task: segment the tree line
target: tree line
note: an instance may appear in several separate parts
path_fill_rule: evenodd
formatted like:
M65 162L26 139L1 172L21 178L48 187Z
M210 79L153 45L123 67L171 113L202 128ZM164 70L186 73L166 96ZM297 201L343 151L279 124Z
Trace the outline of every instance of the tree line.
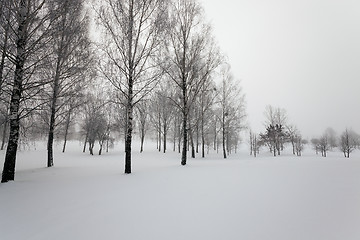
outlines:
M54 166L53 145L56 136L63 137L63 153L69 136L79 127L85 144L83 151L87 148L92 155L95 143L99 144L99 154L113 146L115 140L123 139L125 154L125 173L131 173L131 157L134 131L138 132L141 140L142 151L146 132L151 127L155 129L159 152L168 150L168 140L171 135L173 147L181 152L181 164L186 165L189 147L193 158L200 147L202 158L206 153L205 148L222 146L224 158L236 148L240 140L239 132L244 128L245 102L240 83L234 77L212 34L211 25L205 20L203 7L195 0L107 0L92 4L83 0L2 0L0 7L0 50L1 132L2 141L1 149L7 148L1 182L14 181L16 158L19 145L24 138L47 138L47 167ZM96 39L90 38L90 28L98 28Z
M327 128L321 136L317 138L313 138L309 141L303 138L297 127L293 124L289 124L286 110L285 109L269 105L266 106L264 114L266 119L264 123L265 128L265 132L257 134L251 131L250 132L249 137L250 155L254 155L256 157L262 147L266 147L274 156L281 155L281 153L284 149L286 144L290 144L292 148L292 152L294 155L301 156L305 146L305 145L310 144L318 155L320 152L323 157L327 156L328 151L337 148L344 153L344 157L349 158L351 152L360 147L360 135L350 129L345 129L339 137L332 128Z

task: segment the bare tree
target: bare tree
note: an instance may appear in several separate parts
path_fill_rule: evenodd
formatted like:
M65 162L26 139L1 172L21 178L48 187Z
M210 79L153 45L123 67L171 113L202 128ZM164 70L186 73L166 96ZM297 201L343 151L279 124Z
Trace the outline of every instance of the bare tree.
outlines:
M83 13L83 0L53 0L53 9L59 16L57 20L52 24L52 39L53 53L48 57L49 63L49 68L48 75L51 80L50 84L49 103L49 125L47 151L48 151L47 167L52 167L54 163L53 158L53 151L54 131L57 125L61 123L60 119L65 120L63 116L67 114L63 111L70 100L73 101L76 95L80 95L82 89L85 89L86 84L84 80L87 79L85 75L91 60L89 47L90 43L88 36L88 16Z
M282 108L278 107L274 107L270 105L265 106L265 110L264 114L266 119L265 122L265 126L273 125L273 126L277 124L285 127L287 124L287 119L288 119L286 110Z
M193 103L201 90L208 77L220 63L220 56L217 48L211 35L210 26L203 21L203 10L197 1L193 0L180 0L171 2L170 14L170 18L167 35L168 36L167 47L165 53L166 59L163 65L163 69L176 86L179 94L177 98L172 100L182 114L182 147L181 164L186 166L187 158L187 154L189 119L189 114Z
M221 72L221 82L218 89L219 89L218 98L219 114L218 118L221 125L222 135L223 155L225 159L230 151L232 141L230 140L235 139L239 133L244 127L243 121L246 116L245 107L245 97L240 86L239 82L235 80L230 71L230 66L226 64L223 68Z
M261 144L259 144L259 137L255 132L254 134L251 130L249 133L250 155L253 155L255 158L258 154L260 149Z
M125 161L125 174L131 173L131 151L133 124L133 112L134 106L146 96L155 86L161 73L158 70L157 65L153 58L154 53L159 49L166 16L165 9L168 1L160 0L106 0L98 12L99 21L104 29L105 34L105 45L103 49L109 64L105 63L101 70L104 76L113 86L118 91L123 95L126 100L126 120Z
M36 71L39 65L47 55L45 47L50 38L50 27L53 21L56 17L48 10L49 5L43 0L34 0L30 1L22 0L17 1L12 1L9 8L13 17L12 21L9 21L11 32L9 35L13 37L8 41L14 45L14 51L7 51L7 58L13 63L15 67L14 78L12 84L9 114L10 129L2 177L2 182L14 180L16 159L19 137L19 131L21 115L22 114L21 105L22 104L24 112L29 112L36 107L29 105L29 100L37 96L40 90L39 86L44 83L38 79L31 78Z
M215 102L217 94L216 89L216 87L211 78L208 78L207 83L205 83L199 97L198 97L200 113L200 121L199 121L201 136L201 148L202 156L204 159L205 155L205 148L207 137L208 136L211 129L210 125L211 123L212 108Z
M341 135L340 138L340 142L339 147L342 152L343 152L345 157L348 158L350 157L350 153L358 147L360 143L360 137L358 134L351 130L346 129Z
M270 105L267 105L264 113L266 120L265 119L266 134L261 134L263 142L268 145L270 152L274 152L273 153L275 157L276 155L275 151L277 151L279 156L284 147L284 144L286 139L289 134L286 132L287 124L287 113L285 109L278 107L274 107Z
M327 135L329 143L330 150L332 150L334 148L338 147L338 138L336 133L334 129L330 127L329 127L325 130L325 134Z
M315 149L316 154L317 154L321 151L320 148L321 148L320 145L320 140L316 138L312 138L314 139L311 139L311 144L312 144L314 151Z
M287 126L286 126L288 137L290 142L292 146L292 151L295 156L296 153L296 147L299 134L298 131L297 127L293 125L289 125Z
M145 136L147 128L147 124L149 116L149 111L148 109L149 105L146 100L141 102L139 102L136 107L137 111L139 127L140 141L140 152L143 152L143 148L144 144Z
M329 136L325 133L320 137L319 142L319 147L323 157L326 157L327 156L327 152L331 149L329 138Z
M101 156L103 145L104 143L109 136L111 123L109 115L106 115L104 112L107 106L107 102L105 98L99 93L94 94L96 95L92 94L87 95L87 101L83 106L84 116L82 125L82 129L85 136L84 151L85 153L86 143L90 144L88 147L91 155L95 154L94 153L94 149L95 143L98 139L100 147L99 154ZM109 113L111 111L105 111Z
M302 154L302 152L304 148L304 145L308 142L305 139L304 140L300 134L297 134L294 139L295 145L296 154L297 156L301 156Z

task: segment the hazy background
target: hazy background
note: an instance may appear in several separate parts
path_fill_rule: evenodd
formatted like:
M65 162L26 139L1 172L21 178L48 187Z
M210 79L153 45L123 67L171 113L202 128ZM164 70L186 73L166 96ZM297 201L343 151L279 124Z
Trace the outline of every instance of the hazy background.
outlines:
M360 94L360 0L304 0L300 1L278 0L202 0L208 20L212 22L215 34L221 48L227 55L235 77L241 79L243 88L246 95L248 118L251 127L255 132L264 131L263 123L265 106L270 104L276 107L281 107L287 110L290 123L297 125L305 137L311 137L319 135L328 127L333 127L339 135L347 126L360 133Z

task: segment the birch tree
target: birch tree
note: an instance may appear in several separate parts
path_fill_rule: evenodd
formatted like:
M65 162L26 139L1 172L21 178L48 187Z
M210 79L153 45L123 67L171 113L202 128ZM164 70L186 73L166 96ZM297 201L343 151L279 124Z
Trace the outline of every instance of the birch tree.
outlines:
M105 45L102 49L108 61L103 64L101 71L106 79L112 84L116 91L120 92L126 101L126 122L125 157L125 174L131 173L131 152L133 125L133 114L134 106L146 96L155 86L159 79L161 73L158 69L156 63L153 59L155 52L159 49L165 22L167 1L163 0L105 0L103 4L98 12L99 22L103 28L105 34L104 39Z
M6 182L14 180L16 159L19 137L20 118L26 116L25 112L29 112L37 107L26 103L31 99L38 95L40 87L43 83L40 78L32 78L37 71L39 66L47 55L47 50L46 45L49 41L50 37L49 30L53 21L56 17L51 14L48 10L49 6L45 0L18 0L11 2L9 9L13 18L10 22L10 35L9 43L13 44L15 50L6 52L8 59L13 64L15 69L12 83L10 104L9 111L9 119L10 125L9 140L7 146L3 171L2 176L2 182ZM23 111L20 109L23 105Z
M173 82L178 90L179 98L173 99L174 104L179 108L182 116L182 144L181 165L186 165L187 159L187 155L189 114L193 103L201 90L205 82L208 77L220 63L220 55L212 37L210 25L205 22L203 18L203 9L197 1L193 0L175 0L171 2L169 26L167 34L168 38L163 69L167 75Z
M54 129L62 122L61 119L65 120L64 116L68 113L64 111L70 100L74 102L74 98L81 96L82 89L85 89L86 85L85 80L86 80L85 73L88 69L91 58L88 35L88 18L87 14L83 12L83 0L57 0L53 2L52 11L55 11L59 16L52 26L52 39L53 53L48 57L49 63L49 68L48 75L51 80L50 84L49 101L49 123L47 150L47 167L52 167L54 163L53 156Z
M232 140L235 140L235 144L237 144L236 139L237 135L241 129L245 126L243 121L246 116L245 107L245 98L240 87L240 83L236 81L230 71L230 66L226 64L223 68L221 72L221 81L219 85L218 102L219 107L218 116L219 121L221 125L222 136L223 156L225 158L227 158L227 153L229 153L231 148Z

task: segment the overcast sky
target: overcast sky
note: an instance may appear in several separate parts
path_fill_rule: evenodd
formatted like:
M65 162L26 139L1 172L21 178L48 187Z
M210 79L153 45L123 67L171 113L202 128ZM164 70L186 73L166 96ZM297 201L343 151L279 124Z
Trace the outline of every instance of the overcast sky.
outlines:
M346 127L351 128L360 133L360 0L303 0L299 1L281 0L202 0L207 19L211 21L214 29L214 33L222 50L226 53L235 77L242 80L242 84L247 100L248 120L253 131L263 131L264 111L267 104L287 109L289 121L298 126L305 137L313 137L319 135L328 127L333 127L339 135Z

